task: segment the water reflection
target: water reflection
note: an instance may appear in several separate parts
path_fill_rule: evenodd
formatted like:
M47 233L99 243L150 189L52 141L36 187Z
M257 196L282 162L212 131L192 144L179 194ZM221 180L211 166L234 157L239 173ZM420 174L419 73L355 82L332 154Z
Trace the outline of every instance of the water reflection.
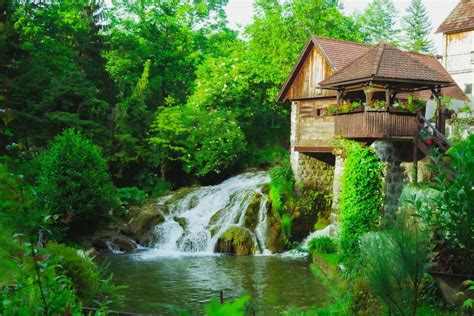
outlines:
M109 268L117 282L130 286L126 291L126 309L135 312L148 313L164 315L175 315L177 311L171 311L164 305L170 305L184 308L196 314L202 314L204 304L208 303L211 299L218 296L219 291L223 289L226 299L233 299L248 293L252 298L251 304L257 315L274 315L288 309L292 306L301 307L317 306L322 304L326 297L324 288L319 280L312 275L307 260L294 258L284 258L276 256L250 256L246 257L226 256L177 256L173 257L153 256L153 251L148 250L138 255L114 255L106 258L111 263Z

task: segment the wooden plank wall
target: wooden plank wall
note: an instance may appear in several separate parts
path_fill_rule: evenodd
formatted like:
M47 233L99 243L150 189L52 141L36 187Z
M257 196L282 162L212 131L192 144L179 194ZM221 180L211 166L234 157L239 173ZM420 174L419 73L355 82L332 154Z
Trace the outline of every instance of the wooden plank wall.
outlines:
M323 109L329 104L334 103L335 99L329 99L329 100L297 101L297 107L298 111L297 116L298 120L297 125L296 145L303 147L323 147L332 146L330 140L334 139L335 123L335 117L326 115L318 116L316 111Z
M288 91L286 97L288 99L300 99L320 97L335 96L336 92L329 90L324 90L317 88L317 84L324 79L331 75L333 71L331 66L323 56L318 47L314 46L313 47Z

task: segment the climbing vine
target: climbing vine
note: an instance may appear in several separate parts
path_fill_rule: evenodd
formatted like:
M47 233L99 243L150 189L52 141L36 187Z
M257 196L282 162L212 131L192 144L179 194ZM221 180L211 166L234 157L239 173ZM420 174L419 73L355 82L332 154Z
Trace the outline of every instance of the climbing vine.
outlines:
M382 180L383 170L383 165L373 149L368 147L363 147L356 143L347 143L345 149L347 157L345 163L345 167L343 175L340 208L342 220L342 228L340 238L340 245L342 258L349 259L356 257L359 251L359 238L364 234L370 231L375 230L379 221L383 204L383 184Z

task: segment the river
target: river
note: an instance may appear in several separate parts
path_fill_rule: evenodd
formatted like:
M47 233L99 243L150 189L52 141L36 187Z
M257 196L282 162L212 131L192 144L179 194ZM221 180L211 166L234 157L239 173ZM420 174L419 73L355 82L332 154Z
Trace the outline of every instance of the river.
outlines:
M203 256L162 256L155 250L146 250L135 253L110 255L106 257L109 264L109 271L113 273L115 282L129 286L124 292L127 311L157 315L180 315L180 308L197 315L203 314L205 304L219 296L219 291L223 291L225 300L231 300L246 294L250 295L249 314L255 311L255 315L278 315L293 308L306 308L323 305L327 298L327 292L319 279L312 275L307 259L274 255L270 256L233 256L225 255Z

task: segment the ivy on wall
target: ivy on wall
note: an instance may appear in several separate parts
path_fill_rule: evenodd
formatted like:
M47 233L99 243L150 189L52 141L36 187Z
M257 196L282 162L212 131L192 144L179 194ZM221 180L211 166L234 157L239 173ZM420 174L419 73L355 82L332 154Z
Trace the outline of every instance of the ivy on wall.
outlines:
M343 259L350 259L356 257L359 252L359 240L362 235L370 231L375 230L380 220L383 203L383 164L377 156L374 150L369 147L363 147L357 143L353 142L344 142L344 148L346 159L342 182L342 190L340 200L340 210L342 222L342 228L340 238L341 255Z

